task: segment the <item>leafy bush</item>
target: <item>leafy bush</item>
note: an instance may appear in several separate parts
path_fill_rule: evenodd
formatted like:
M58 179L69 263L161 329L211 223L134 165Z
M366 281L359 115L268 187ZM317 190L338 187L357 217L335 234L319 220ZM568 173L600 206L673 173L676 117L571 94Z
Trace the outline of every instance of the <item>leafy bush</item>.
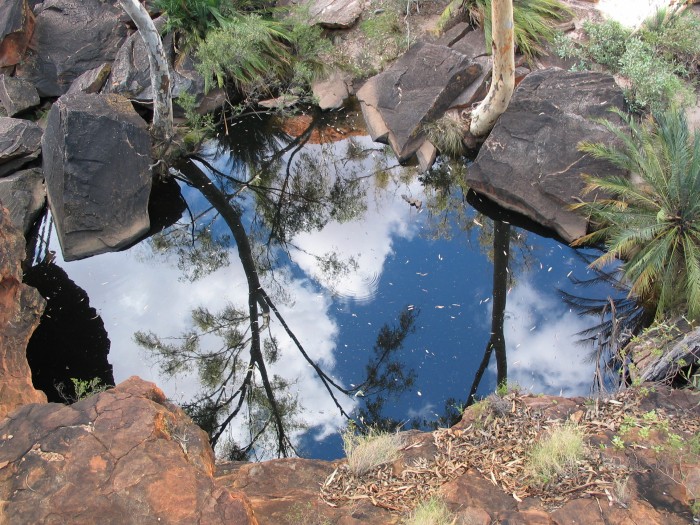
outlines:
M621 146L596 143L581 143L580 150L605 160L640 177L641 184L626 178L607 178L587 177L586 195L600 190L609 196L573 206L589 214L597 230L577 240L574 245L592 242L604 242L607 252L592 263L596 266L602 266L618 258L623 260L622 273L631 284L630 293L655 308L656 320L675 313L688 313L690 319L700 319L700 133L691 134L683 110L673 109L641 124L618 112L628 125L629 134L609 121L603 123L617 138Z
M683 69L657 55L653 47L634 37L628 41L625 52L619 60L620 73L630 81L631 87L627 90L626 97L629 103L636 109L648 109L655 113L675 104L682 106L688 106L694 99L694 94L691 88L677 75L683 73Z
M614 72L618 71L620 67L619 61L626 51L627 42L630 36L630 31L622 26L619 22L611 20L607 20L600 23L584 22L583 27L588 37L588 42L585 47L586 59L602 65Z
M660 10L642 26L638 32L633 33L615 21L607 20L599 23L585 22L583 27L589 40L584 44L579 44L561 35L554 40L555 52L562 58L573 58L578 62L575 68L580 69L599 64L614 73L619 73L630 81L630 86L626 91L627 102L635 109L659 112L673 105L684 106L692 104L695 98L693 86L683 80L697 67L700 57L700 20L688 11L683 12Z
M650 45L666 60L680 65L688 71L692 71L700 66L700 18L696 16L688 9L681 11L662 8L645 22L640 33L640 38L646 43Z

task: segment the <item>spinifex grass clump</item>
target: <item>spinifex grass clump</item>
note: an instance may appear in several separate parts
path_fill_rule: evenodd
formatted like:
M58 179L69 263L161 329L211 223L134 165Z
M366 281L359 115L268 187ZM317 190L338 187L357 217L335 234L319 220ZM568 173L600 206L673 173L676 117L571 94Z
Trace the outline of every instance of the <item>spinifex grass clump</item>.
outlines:
M538 483L547 484L566 474L574 471L578 463L583 457L585 452L584 433L576 424L567 423L553 428L540 440L534 445L529 454L527 466L527 471Z
M451 525L455 523L455 519L453 515L449 510L443 500L434 496L419 503L409 517L404 523L406 525Z
M445 114L444 116L432 122L425 124L423 128L430 142L442 153L450 156L457 157L464 152L464 143L463 145L464 130L459 119Z
M342 434L343 448L346 454L349 469L355 475L360 476L380 465L394 461L399 458L399 452L403 444L403 437L397 433L387 433L370 428L366 434L359 434L354 425L350 425Z

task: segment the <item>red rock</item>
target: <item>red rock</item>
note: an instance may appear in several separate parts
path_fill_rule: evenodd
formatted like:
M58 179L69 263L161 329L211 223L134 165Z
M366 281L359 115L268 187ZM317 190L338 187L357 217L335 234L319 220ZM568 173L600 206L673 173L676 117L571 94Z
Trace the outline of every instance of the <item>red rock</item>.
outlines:
M606 525L602 515L601 508L596 500L592 499L580 499L570 501L561 508L551 513L551 518L556 525L571 525L575 524L586 525Z
M24 406L0 423L0 499L4 504L2 523L140 524L145 523L258 525L245 495L217 486L213 478L214 459L206 434L192 423L182 410L170 403L156 386L136 378L132 378L117 387L69 406L53 404Z
M25 257L25 242L22 233L11 224L7 210L0 205L0 419L21 405L28 403L46 403L46 397L44 393L34 389L31 378L31 373L26 357L27 342L39 322L45 303L36 290L22 284L21 262Z
M0 18L4 18L6 34L0 35L0 68L18 64L22 59L28 47L34 31L35 23L35 18L28 4L27 0L4 0L3 4L0 8Z

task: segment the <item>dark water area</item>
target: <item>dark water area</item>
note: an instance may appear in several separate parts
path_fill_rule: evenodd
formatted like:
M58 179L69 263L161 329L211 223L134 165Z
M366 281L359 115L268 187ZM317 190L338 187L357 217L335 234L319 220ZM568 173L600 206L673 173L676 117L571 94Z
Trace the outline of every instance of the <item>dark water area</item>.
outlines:
M165 208L185 210L161 221L162 231L126 251L65 263L54 234L42 249L55 260L49 265L86 294L72 293L85 310L80 316L42 321L34 352L48 345L104 355L107 347L109 362L78 370L73 364L43 380L43 385L72 378L111 377L118 382L134 374L158 383L170 398L184 405L198 423L215 437L218 453L259 458L290 454L326 459L342 456L339 434L350 416L376 425L428 428L449 422L466 402L492 336L494 302L500 304L502 336L498 338L507 358L507 381L536 392L583 396L590 392L595 366L578 333L598 323L598 317L580 317L563 298L564 293L604 299L615 292L601 284L583 289L575 283L592 277L582 253L556 241L514 226L503 229L467 203L467 189L459 182L466 161L442 161L427 174L399 165L387 149L363 134L359 114L326 116L325 124L303 117L287 122L264 116L243 120L202 151L200 159L178 167L175 172L184 202L170 186ZM52 281L43 263L28 271L27 282L47 282L39 288L50 304L59 304L55 287L67 294L70 286ZM495 390L498 376L494 352L475 393L481 397Z

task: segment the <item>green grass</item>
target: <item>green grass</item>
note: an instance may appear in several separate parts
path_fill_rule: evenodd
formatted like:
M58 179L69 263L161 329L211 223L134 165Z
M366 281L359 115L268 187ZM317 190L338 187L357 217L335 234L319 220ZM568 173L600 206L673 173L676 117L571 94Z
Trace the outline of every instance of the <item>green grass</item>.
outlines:
M449 510L443 500L434 496L419 503L411 514L404 522L405 525L450 525L455 523L453 514Z
M365 434L358 434L354 425L349 425L341 435L349 469L353 474L360 476L381 465L394 461L400 457L399 451L403 445L403 437L397 433L387 433L371 429Z
M574 470L578 462L584 457L585 451L584 435L582 430L576 425L568 423L553 428L533 447L528 456L527 470L534 479L544 484L548 483L563 475Z

